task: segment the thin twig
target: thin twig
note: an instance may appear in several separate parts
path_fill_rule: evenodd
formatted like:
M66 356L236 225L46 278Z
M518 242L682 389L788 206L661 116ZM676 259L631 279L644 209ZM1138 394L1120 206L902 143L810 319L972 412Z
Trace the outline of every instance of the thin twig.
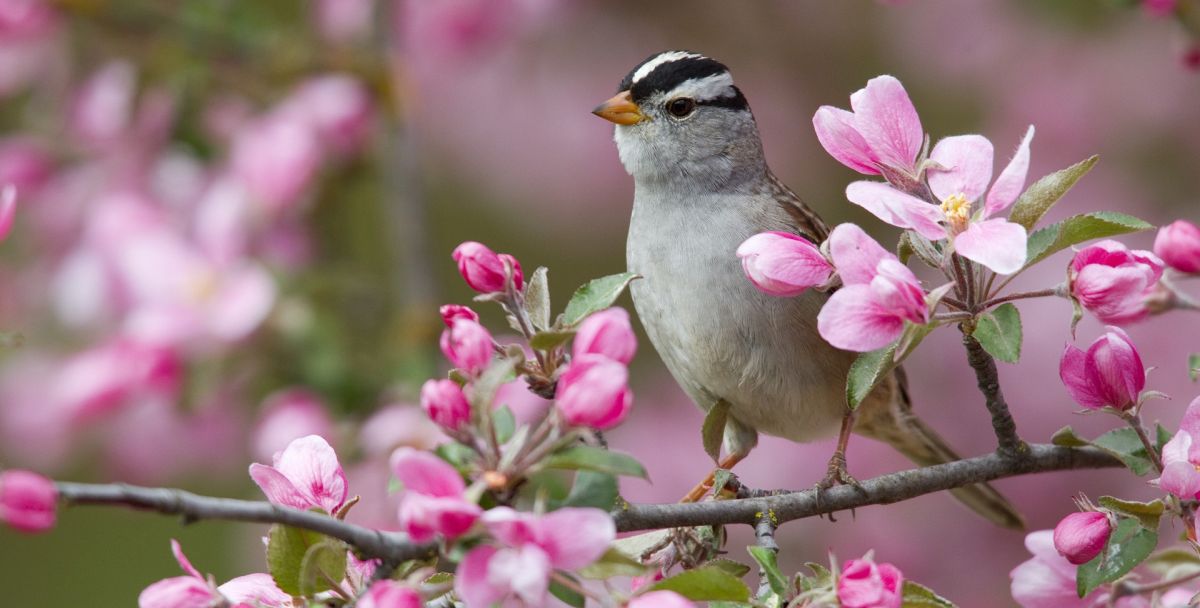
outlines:
M1160 475L1164 472L1164 466L1161 457L1157 448L1151 441L1143 425L1139 415L1130 413L1126 413L1121 416L1130 426L1135 432L1140 441L1144 447L1151 461Z
M967 351L968 361L976 374L978 387L985 398L986 405L991 415L993 428L997 438L999 451L1009 455L1018 454L1023 450L1024 444L1018 436L1017 429L999 384L997 367L992 356L988 354L974 337L966 332L964 327L963 343Z
M1006 302L1022 299L1045 297L1058 295L1058 288L1049 288L1035 291L1013 293L1004 296L990 299L978 305L976 310L981 311Z
M1170 579L1165 579L1154 583L1144 584L1139 584L1128 581L1123 581L1115 585L1112 595L1113 600L1129 596L1151 593L1172 588L1200 577L1200 570Z

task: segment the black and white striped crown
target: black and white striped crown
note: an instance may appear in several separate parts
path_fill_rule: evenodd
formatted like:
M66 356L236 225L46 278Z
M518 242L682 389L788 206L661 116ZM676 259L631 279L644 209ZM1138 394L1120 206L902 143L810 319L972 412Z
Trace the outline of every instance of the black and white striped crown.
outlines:
M676 50L659 53L649 57L633 69L620 83L618 91L630 91L632 100L639 104L657 93L667 93L669 98L688 97L703 105L713 105L743 110L749 109L746 99L735 85L727 67L718 61L697 53Z

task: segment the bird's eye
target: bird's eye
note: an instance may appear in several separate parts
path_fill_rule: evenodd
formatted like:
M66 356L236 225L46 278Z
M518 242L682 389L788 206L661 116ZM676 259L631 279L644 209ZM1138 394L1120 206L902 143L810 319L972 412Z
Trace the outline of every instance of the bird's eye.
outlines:
M694 100L690 98L682 97L671 100L667 104L667 111L672 115L678 118L683 118L691 114L696 109L696 104Z

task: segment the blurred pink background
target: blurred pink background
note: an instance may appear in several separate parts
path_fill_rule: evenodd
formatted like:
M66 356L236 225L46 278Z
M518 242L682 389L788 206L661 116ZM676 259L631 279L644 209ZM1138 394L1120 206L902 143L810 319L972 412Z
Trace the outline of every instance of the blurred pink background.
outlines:
M588 114L644 56L673 47L700 51L728 64L755 111L773 170L832 223L854 220L885 242L896 233L846 202L841 192L856 176L824 153L812 132L811 115L822 103L840 106L871 77L885 72L902 79L933 139L969 131L987 135L1005 159L1029 123L1037 126L1030 173L1034 178L1097 153L1103 160L1052 212L1051 219L1098 209L1126 212L1160 225L1179 217L1200 222L1200 77L1181 62L1189 41L1178 23L1117 2L871 2L652 3L569 0L325 0L252 3L0 0L0 179L19 185L17 225L0 250L0 328L8 345L0 349L0 462L74 479L179 485L256 498L244 467L280 448L280 435L322 432L350 465L351 490L366 497L353 516L365 524L393 525L383 458L398 444L430 445L436 433L412 406L420 381L443 370L436 346L437 304L470 301L448 258L455 243L472 238L516 255L528 269L546 264L558 307L585 279L624 270L623 250L633 186L617 160L610 125ZM182 530L169 520L72 508L49 538L29 539L0 530L0 580L17 605L127 605L146 583L174 573L166 539L179 535L200 567L222 578L262 564L253 528L209 523ZM939 494L891 506L787 524L778 535L788 571L835 551L843 561L870 550L963 606L1010 606L1007 571L1027 557L1021 533L994 529ZM653 483L623 482L631 501L674 501L709 470L698 433L702 419L644 341L635 363L635 412L609 439L645 462ZM1021 305L1026 340L1023 361L1000 369L1023 438L1039 442L1067 423L1089 436L1113 428L1106 417L1077 415L1057 376L1058 357L1069 336L1070 305L1058 299ZM966 455L988 452L995 442L956 331L935 333L906 364L918 412ZM1148 386L1173 397L1147 406L1144 416L1172 428L1200 387L1187 379L1186 354L1200 351L1200 322L1181 313L1128 327L1152 372ZM1031 529L1053 527L1078 491L1149 499L1144 479L1109 471L1046 474L996 483L1026 513ZM755 488L807 488L821 477L833 440L802 446L767 437L737 473ZM848 453L851 471L861 479L909 466L887 447L857 438ZM1067 255L1061 254L1015 282L1018 288L1040 289L1063 280ZM744 561L749 529L732 528L729 556ZM1089 344L1102 327L1088 318L1078 327L1078 341ZM52 584L63 566L80 575L77 586ZM1124 242L1149 249L1153 234L1138 234ZM493 330L504 326L495 311L479 307Z

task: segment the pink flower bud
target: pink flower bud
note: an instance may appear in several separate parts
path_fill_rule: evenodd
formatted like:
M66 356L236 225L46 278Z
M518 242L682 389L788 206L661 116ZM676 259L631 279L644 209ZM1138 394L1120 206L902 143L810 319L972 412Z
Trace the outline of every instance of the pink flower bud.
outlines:
M626 608L694 608L695 604L683 596L673 591L665 590L654 591L637 596L633 598L626 604Z
M469 240L456 247L451 256L457 263L460 274L471 288L481 293L492 293L505 291L506 261L512 268L514 285L517 290L523 289L523 276L519 262L509 254L497 254L483 244Z
M587 353L603 355L627 365L636 353L637 341L630 323L628 312L624 308L614 307L590 315L581 323L573 343L573 353L576 358Z
M448 304L440 307L439 312L446 327L451 327L455 319L466 319L478 322L479 318L478 314L469 307L455 304Z
M847 561L837 582L837 593L841 608L900 608L902 601L903 574L896 567L888 563L876 564L867 558Z
M1060 377L1071 396L1078 404L1090 409L1099 409L1107 406L1126 411L1135 404L1145 386L1145 370L1137 350L1125 332L1115 327L1108 327L1107 333L1092 343L1086 352L1067 344L1060 361Z
M1200 226L1184 220L1178 220L1160 229L1156 237L1153 249L1166 265L1181 272L1192 274L1200 274Z
M360 598L356 605L360 608L419 608L423 606L421 596L417 591L398 582L390 580L380 580L371 585L367 593Z
M620 363L602 355L585 354L574 359L559 379L556 396L557 407L567 422L572 425L604 429L612 428L621 422L627 414L632 404L632 394L628 386L628 370Z
M800 236L784 232L763 232L750 237L738 247L736 254L741 259L744 272L757 289L771 295L789 297L798 295L809 288L823 284L828 280L833 268L815 244Z
M444 379L442 380L429 380L424 383L420 393L420 402L422 407L431 419L445 430L452 431L457 431L470 421L471 415L471 408L461 388L453 381Z
M486 369L492 358L493 350L493 340L489 331L476 321L468 319L456 319L442 334L440 340L441 351L458 368L469 374L477 374Z
M1107 515L1100 512L1090 511L1072 513L1063 518L1055 528L1053 536L1055 550L1073 564L1078 565L1091 561L1104 549L1112 530L1111 524Z
M32 533L43 532L53 527L56 520L56 511L57 491L52 481L33 472L22 470L10 470L0 472L0 520L19 531Z
M1162 261L1150 251L1130 250L1120 242L1105 240L1078 251L1072 261L1069 270L1070 290L1081 305L1105 323L1124 324L1142 319L1148 314L1146 300L1155 290L1163 270Z

